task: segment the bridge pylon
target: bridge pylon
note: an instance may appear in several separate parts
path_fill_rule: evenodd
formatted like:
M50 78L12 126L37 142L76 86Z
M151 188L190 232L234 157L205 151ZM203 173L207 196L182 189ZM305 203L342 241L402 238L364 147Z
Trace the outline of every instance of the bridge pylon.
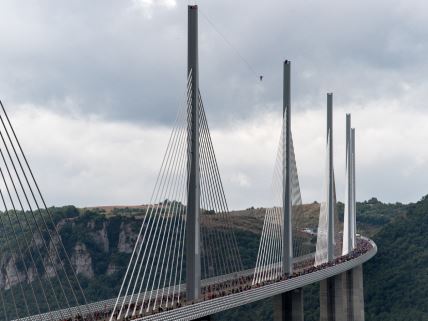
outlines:
M327 97L327 151L328 155L327 166L327 191L327 212L328 216L327 245L327 259L329 263L334 259L335 245L335 234L334 227L335 216L334 218L335 210L335 199L333 162L333 94L328 92Z
M282 185L283 191L283 211L282 242L283 246L282 251L282 263L283 273L291 275L293 272L293 246L292 223L292 208L291 175L291 114L290 69L291 65L289 60L284 61L283 98L283 137L282 141L283 145L282 169L283 173L282 177L283 179Z
M199 77L198 54L198 9L197 5L188 5L188 78L190 81L190 87L188 101L189 116L188 149L188 183L187 204L188 210L186 224L186 297L188 301L193 301L199 298L201 290L201 268L200 225L200 180L199 147L199 122L200 118L199 111Z
M338 217L336 211L336 196L335 179L333 161L333 93L327 93L327 116L326 159L326 167L324 187L325 191L325 198L320 207L319 225L318 226L315 260L315 265L319 265L324 263L331 262L337 257L341 255L340 244L338 241L338 232L339 228Z
M293 213L292 180L292 162L293 156L291 130L291 64L289 60L285 60L283 70L283 110L282 147L282 235L282 274L293 275L293 234L292 217ZM274 310L273 316L275 321L303 321L304 314L303 307L303 289L299 288L294 290L277 295L273 298Z
M345 183L346 187L345 194L344 226L343 235L343 246L342 255L346 255L354 249L356 245L356 210L355 187L355 146L354 148L355 140L355 129L351 127L351 115L347 113L346 118L346 168Z
M352 184L352 200L353 204L352 211L352 221L351 240L352 248L355 249L356 247L356 235L357 231L356 212L356 183L355 162L356 164L355 155L355 128L351 128L351 154Z

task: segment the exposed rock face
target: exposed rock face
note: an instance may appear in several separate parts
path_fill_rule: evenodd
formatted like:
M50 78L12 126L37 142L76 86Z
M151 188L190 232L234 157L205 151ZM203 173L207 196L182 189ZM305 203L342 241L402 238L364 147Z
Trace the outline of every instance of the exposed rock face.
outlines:
M108 252L109 250L109 242L107 230L107 223L105 222L103 222L102 229L100 230L94 231L93 238L96 243L101 247L104 252Z
M118 251L121 253L132 253L135 243L137 237L137 233L134 232L131 225L127 223L122 222L121 225L118 244Z
M91 279L94 275L94 273L92 265L92 258L85 245L79 242L75 245L74 249L73 254L71 257L71 262L77 274L81 274Z
M110 263L107 269L106 273L107 275L111 275L120 270L118 266L112 263Z
M34 267L35 266L32 266L28 268L27 277L27 282L33 282L36 278L37 276L36 271Z
M21 260L18 249L12 249L13 253L0 251L0 288L7 289L21 282L32 282L38 278L55 277L67 262L65 257L64 248L60 241L60 237L62 238L72 265L77 274L92 279L97 274L111 275L119 271L127 263L126 254L131 254L138 234L134 229L141 224L140 218L130 218L122 217L111 220L103 215L95 216L80 216L58 220L56 228L61 236L52 231L48 234L44 232L43 237L35 231L26 241L22 239L21 248L25 248L27 243L31 248L32 260L29 256L30 251L25 253L25 267ZM38 263L38 269L34 266L34 261ZM110 261L114 257L115 261Z
M16 268L16 263L15 256L13 255L6 260L4 267L1 272L0 279L0 285L6 289L8 289L12 286L17 284L21 281L27 280L26 279L26 277L24 273Z
M36 231L33 235L33 237L31 241L31 246L35 246L39 247L43 246L43 241L39 233L37 232Z
M20 282L31 282L35 280L36 276L36 272L33 266L29 267L27 272L18 269L17 266L15 257L10 257L7 261L7 263L3 262L2 267L0 271L0 288L8 289L12 286L16 285Z
M45 256L44 260L45 274L49 277L53 277L57 275L56 272L60 267L61 269L61 261L58 256L61 250L60 247L60 241L59 237L55 234L54 234L52 239L48 246L48 255Z

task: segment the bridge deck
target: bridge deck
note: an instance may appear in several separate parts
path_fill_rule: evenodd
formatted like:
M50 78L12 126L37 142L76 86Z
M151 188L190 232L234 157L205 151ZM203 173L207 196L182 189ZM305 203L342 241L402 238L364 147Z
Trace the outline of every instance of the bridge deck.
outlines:
M185 306L175 309L143 317L135 320L140 321L149 321L192 320L223 311L227 310L264 299L305 286L342 273L346 271L354 268L364 263L372 258L377 252L377 246L373 241L366 239L371 244L372 248L367 252L348 261L306 274L282 281L268 284L245 291Z
M282 281L268 281L247 290L177 307L171 310L160 312L134 319L136 321L192 320L260 300L317 282L330 277L344 272L362 264L372 258L377 252L376 244L372 241L363 237L362 239L370 243L371 247L368 251L356 257L344 262L333 265ZM63 320L78 315L85 314L89 307L92 312L109 310L113 309L116 299L110 299L89 304L88 307L81 306L42 314L16 320L14 321L51 320ZM202 285L204 286L235 279L244 276L250 276L254 274L254 269L250 269L244 271L210 279L203 280ZM298 263L313 258L313 254L304 257L296 258L294 263ZM119 299L119 303L130 301L130 296ZM185 285L181 285L181 291L185 292ZM306 266L299 270L306 270L310 267ZM104 318L100 318L99 320L104 320Z
M82 305L60 310L53 311L50 313L45 313L28 317L12 320L15 321L48 320L58 320L58 321L78 315L86 314L89 311L95 312L113 309L115 305L117 298L109 299L90 303L86 306ZM202 280L201 284L204 286L212 285L236 279L240 277L252 276L254 273L254 268L249 269L230 274L210 278ZM306 260L314 258L314 253L309 254L301 257L295 258L293 262L296 264ZM131 294L126 297L121 297L118 302L120 306L125 300L125 305L131 301ZM172 294L173 292L178 290L178 286L164 289L165 294L169 289ZM267 266L268 269L279 268L280 263ZM186 292L186 284L180 284L180 292ZM153 290L153 299L155 296L157 290ZM150 297L151 293L150 291L145 296ZM159 292L164 291L161 288ZM141 292L141 297L144 295ZM133 299L135 300L136 294Z

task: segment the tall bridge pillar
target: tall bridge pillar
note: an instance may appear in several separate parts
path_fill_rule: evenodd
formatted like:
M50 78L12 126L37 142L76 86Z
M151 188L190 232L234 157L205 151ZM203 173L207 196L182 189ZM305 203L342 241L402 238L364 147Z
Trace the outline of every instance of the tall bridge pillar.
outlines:
M355 129L351 127L351 115L347 113L346 118L346 177L345 204L344 217L343 240L343 244L342 255L345 255L352 251L356 246L356 210L355 187Z
M347 300L346 305L347 309L346 314L346 321L365 321L364 304L363 277L363 269L362 265L359 266L346 272L345 291L346 298Z
M320 286L320 321L365 321L364 306L363 279L363 269L361 265L341 274L321 281Z
M352 240L351 238L353 250L356 246L357 221L356 220L356 182L355 163L356 159L355 158L355 128L351 128L351 159L352 181L352 191L353 211L352 216L353 220L352 227Z
M282 187L283 214L282 237L282 272L289 275L293 273L293 249L292 220L292 206L291 173L291 90L290 61L286 60L284 63L283 76L283 131L282 148L283 154L282 174L283 178ZM301 288L289 292L283 293L274 297L274 321L303 321L304 312L303 309L303 289Z
M345 255L349 253L353 249L354 245L352 240L353 226L354 221L353 216L354 211L353 210L354 205L353 200L353 194L352 161L352 156L351 133L351 115L346 113L346 170L345 183L346 187L345 194L344 224L343 231L343 245L342 254Z
M328 170L327 193L327 213L328 217L327 236L327 261L330 262L334 260L335 256L335 234L334 225L335 219L334 215L335 207L335 188L334 184L333 161L333 94L328 92L327 97L327 124L328 162Z
M345 290L344 286L346 277L346 272L341 274L325 279L320 282L320 321L346 321L345 314L346 309L347 311L346 303L347 303Z
M293 274L293 250L292 223L291 218L292 220L291 175L291 116L290 71L290 61L286 60L284 63L283 96L283 162L282 166L283 174L283 212L282 241L283 245L282 254L282 269L285 274Z
M274 317L274 321L303 321L304 319L303 293L303 288L299 288L288 292L283 293L274 297L274 311L273 315Z
M187 209L186 232L186 297L188 301L196 300L200 297L201 285L200 229L200 183L199 160L199 87L198 60L198 8L195 4L188 7L188 76L191 80L190 101L190 106L189 140L188 138L189 145L188 164L189 164Z

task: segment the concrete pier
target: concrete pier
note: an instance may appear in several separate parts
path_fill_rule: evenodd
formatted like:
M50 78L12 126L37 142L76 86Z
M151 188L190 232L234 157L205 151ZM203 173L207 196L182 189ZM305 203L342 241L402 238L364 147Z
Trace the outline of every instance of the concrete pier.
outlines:
M321 281L320 284L320 321L345 321L346 301L346 297L344 289L344 283L346 279L346 273L342 273L344 274L337 275Z
M304 321L303 293L303 289L299 288L291 291L283 293L274 297L274 321Z
M362 265L346 272L345 292L347 301L346 304L347 308L346 313L346 321L365 321L364 304L363 277L363 269Z
M336 276L324 280L320 282L320 321L364 321L364 304L363 281L363 269L361 265L360 266Z

